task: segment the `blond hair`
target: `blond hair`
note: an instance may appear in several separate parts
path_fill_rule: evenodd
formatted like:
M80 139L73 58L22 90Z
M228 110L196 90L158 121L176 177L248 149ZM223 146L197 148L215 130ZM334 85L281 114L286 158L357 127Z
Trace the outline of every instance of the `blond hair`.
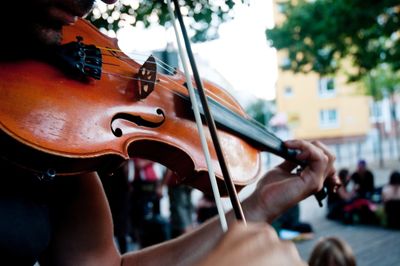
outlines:
M320 239L314 248L309 259L309 265L312 266L356 266L356 261L351 247L344 241L338 238L334 237L329 237Z

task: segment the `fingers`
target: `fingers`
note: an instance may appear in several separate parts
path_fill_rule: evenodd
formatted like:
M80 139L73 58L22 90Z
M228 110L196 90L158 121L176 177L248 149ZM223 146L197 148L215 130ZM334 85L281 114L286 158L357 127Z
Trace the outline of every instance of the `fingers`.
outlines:
M317 150L316 145L311 142L306 141L302 140L290 140L285 142L285 145L289 148L296 149L300 151L300 152L296 157L297 159L302 160L310 161L311 160L322 160L328 162L328 158L325 154L323 150L318 146L317 145L318 149Z
M297 167L297 164L294 163L286 160L285 161L278 165L277 167L287 172L291 172L293 170Z
M335 155L332 154L324 144L318 141L312 141L311 143L316 146L320 148L327 157L328 159L328 165L327 170L325 174L328 177L334 176L336 172L336 171L333 165L336 159Z
M300 151L296 158L306 162L306 167L299 173L293 173L294 164L290 162L286 161L269 171L258 183L255 191L244 203L246 213L246 217L253 221L261 221L264 217L264 221L271 221L284 211L305 198L321 190L325 184L331 183L334 187L339 185L334 165L335 157L328 149L325 145L317 141L311 142L300 140L292 140L284 142L287 148Z
M325 182L329 189L335 192L336 192L339 187L341 186L341 182L338 176L337 175L336 170L334 166L334 163L336 159L336 156L330 152L326 146L322 143L318 141L313 141L312 143L316 146L320 148L328 158L328 165L327 169L325 173L326 178L326 182Z
M335 174L333 177L328 179L329 184L328 185L329 189L331 189L335 194L341 185L342 187L342 183L338 175Z
M285 145L289 148L296 149L301 152L297 155L298 160L303 160L307 162L307 167L299 174L309 187L310 191L313 192L319 191L323 186L324 182L327 177L332 178L336 173L333 163L334 165L335 158L333 154L329 152L328 148L318 141L309 142L301 140L293 140L285 142Z
M315 148L313 151L313 147L314 145L312 143L300 140L290 140L285 142L286 147L300 151L300 152L296 157L297 159L302 161L305 160L317 160L322 156L324 156L322 154L315 151ZM288 160L285 160L280 164L276 167L288 173L290 173L299 165L295 163ZM328 153L330 152L326 149L324 150ZM329 154L332 158L333 161L335 157L333 157Z

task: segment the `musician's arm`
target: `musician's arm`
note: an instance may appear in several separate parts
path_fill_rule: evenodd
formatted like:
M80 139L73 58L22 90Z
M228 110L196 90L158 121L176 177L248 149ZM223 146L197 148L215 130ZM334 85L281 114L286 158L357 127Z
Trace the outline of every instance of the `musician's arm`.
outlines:
M123 257L123 261L122 265L180 265L212 266L261 265L265 266L274 265L283 265L302 266L306 265L301 259L293 243L288 241L280 241L274 229L270 226L264 223L250 223L246 225L234 222L231 223L228 232L221 237L221 231L216 227L217 221L214 219L202 228L192 233L186 234L177 239L156 246L150 247L139 252L127 254Z
M40 261L40 265L108 265L106 266L120 265L120 257L113 240L113 230L111 214L99 177L96 173L91 173L78 176L57 177L56 184L54 188L51 205L52 229L52 236L49 247Z
M52 211L52 238L48 249L40 260L40 265L105 265L109 266L116 265L191 265L203 257L214 247L222 234L217 220L213 220L200 228L193 233L165 243L121 256L116 248L113 238L111 213L99 178L95 172L80 176L58 177L51 205L55 207Z
M267 263L266 252L253 252L246 247L251 246L270 246L272 250L289 250L288 254L295 261L300 262L298 255L292 247L279 241L267 225L259 226L250 223L250 227L230 226L229 233L223 236L219 222L216 218L211 220L192 232L174 240L136 252L127 254L121 257L116 248L113 240L111 215L104 192L97 174L93 173L78 177L71 177L57 196L55 200L59 209L57 213L53 231L55 236L52 240L50 248L49 265L152 265L192 265L202 260L204 264L211 263L210 259L218 259L219 255L228 254L231 248L235 248L236 252L230 256L228 261L232 265L245 255L250 259L260 259ZM260 183L256 191L243 204L245 215L249 221L256 222L272 221L275 217L304 198L320 189L325 178L334 174L332 166L334 160L314 146L303 142L296 142L291 146L305 150L303 154L311 161L310 166L304 170L300 176L294 175L289 179L291 166L286 164L281 165L268 173ZM235 223L231 211L228 215L228 224ZM239 243L240 248L233 243Z

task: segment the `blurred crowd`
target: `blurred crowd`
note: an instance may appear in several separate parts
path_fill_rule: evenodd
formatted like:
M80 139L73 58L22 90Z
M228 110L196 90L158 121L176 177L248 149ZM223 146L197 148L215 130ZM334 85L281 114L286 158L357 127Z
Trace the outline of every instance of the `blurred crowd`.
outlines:
M373 170L369 169L365 160L360 160L357 165L357 168L353 174L346 168L340 169L338 173L343 185L338 189L337 193L329 193L328 198L328 209L327 218L349 224L362 224L379 225L395 229L400 229L400 173L397 171L392 171L389 178L389 182L383 186L376 186Z
M189 231L199 224L216 215L217 211L213 198L198 191L203 196L194 203L192 195L193 189L177 182L177 175L172 171L157 163L148 160L137 158L132 158L124 163L121 167L112 173L104 173L100 175L112 214L115 239L121 254L134 249L141 249L179 236ZM162 212L161 201L167 201L169 207L166 214Z
M338 174L342 184L335 193L329 192L327 197L326 214L327 219L350 225L357 225L361 224L365 225L380 226L393 230L400 230L400 172L395 170L391 172L387 183L382 186L376 186L374 171L369 168L365 160L359 160L353 173L347 168L339 169ZM320 238L312 249L308 261L309 266L357 266L356 258L350 245L343 239L333 236ZM275 220L273 224L282 239L287 239L297 241L310 239L314 238L312 224L300 220L300 208L297 204Z

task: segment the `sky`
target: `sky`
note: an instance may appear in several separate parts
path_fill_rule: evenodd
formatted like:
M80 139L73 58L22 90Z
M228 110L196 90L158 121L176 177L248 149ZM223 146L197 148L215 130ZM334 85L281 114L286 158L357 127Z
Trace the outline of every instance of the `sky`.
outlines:
M200 75L217 83L237 97L244 98L238 100L243 103L255 97L270 100L275 99L275 85L277 74L276 54L274 49L268 46L265 34L266 27L273 27L272 4L270 0L251 0L246 4L235 4L234 19L221 25L219 31L219 39L198 44L192 44L192 48L199 66ZM132 55L148 54L153 50L163 50L169 41L177 48L175 36L172 29L167 30L160 26L149 29L135 28L126 28L118 32L119 47L128 54L132 51L136 52Z

